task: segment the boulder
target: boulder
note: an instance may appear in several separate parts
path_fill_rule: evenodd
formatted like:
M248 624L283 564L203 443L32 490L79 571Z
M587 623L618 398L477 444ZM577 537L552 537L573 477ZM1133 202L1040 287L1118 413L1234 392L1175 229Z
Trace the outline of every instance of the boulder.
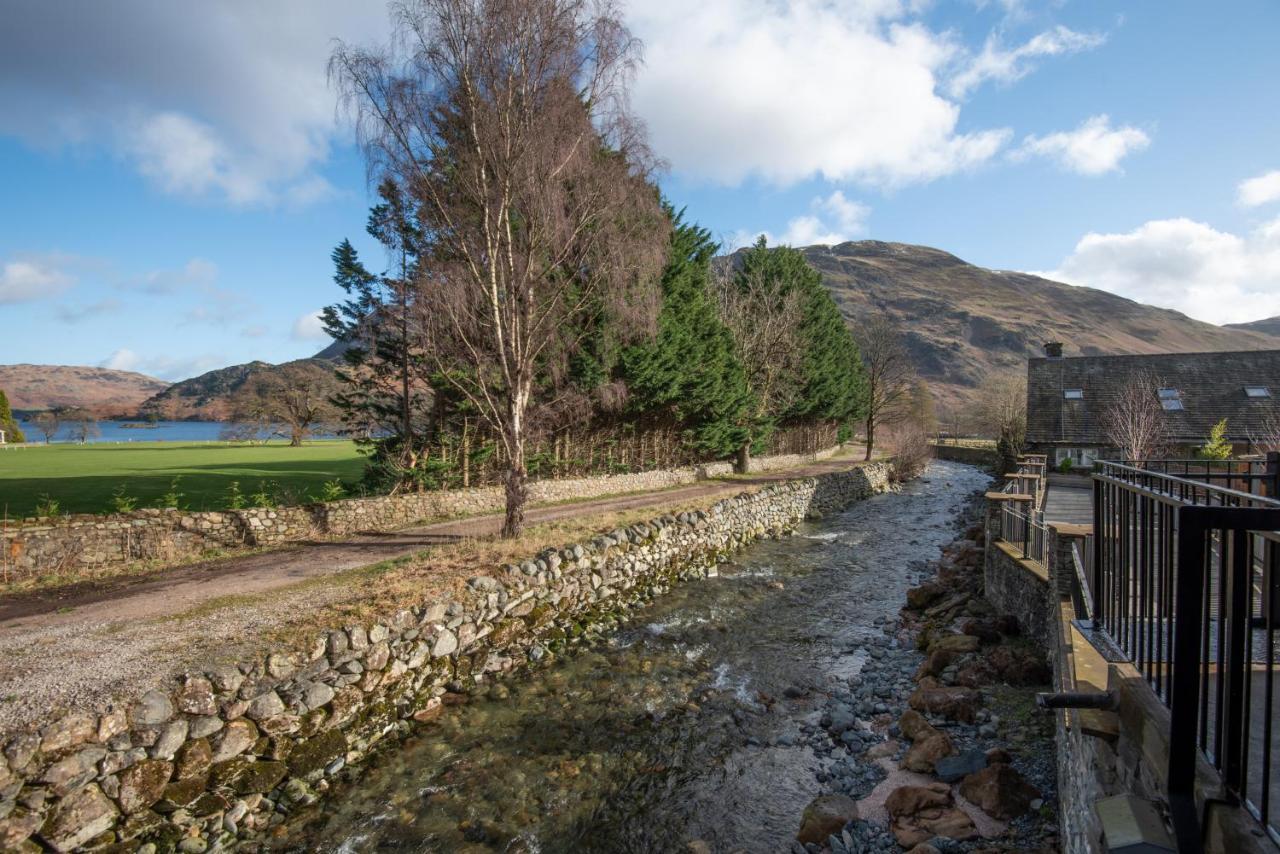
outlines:
M898 726L904 737L913 741L919 739L921 734L931 734L936 731L921 714L913 709L908 709L899 717Z
M106 749L95 745L79 750L50 765L41 777L41 781L49 785L55 795L64 796L93 780L97 775L97 763L108 754Z
M954 634L940 637L933 640L930 645L929 650L931 654L937 652L943 651L955 654L962 654L976 651L980 645L979 639L975 636L963 634Z
M944 597L947 593L947 589L938 583L930 581L908 590L906 596L908 608L914 610L923 610Z
M216 763L225 761L241 754L250 749L259 738L259 733L255 724L245 719L237 719L228 723L222 732L212 756L211 761Z
M118 820L119 812L116 807L96 784L89 784L60 800L39 833L41 839L50 847L59 852L71 851L112 828Z
M213 761L213 750L208 740L203 738L190 741L181 748L176 755L175 770L175 777L179 780L185 780L197 777L204 774L209 768Z
M982 643L999 643L1001 635L996 621L987 619L969 619L962 626L962 632L966 635L977 637Z
M973 823L963 811L955 807L949 786L940 782L917 786L902 786L890 793L885 804L891 819L891 830L899 845L908 849L940 836L960 842L976 837L978 833Z
M949 736L935 729L932 734L915 741L902 760L901 767L908 770L926 774L933 773L938 762L955 753L955 748Z
M812 801L804 811L797 837L798 842L819 844L824 843L829 836L840 833L847 823L854 820L858 817L856 802L850 797L838 794L820 796Z
M940 780L947 783L954 783L987 767L988 761L986 753L980 750L969 750L957 755L944 757L935 761L933 771Z
M70 713L41 730L39 744L40 749L46 753L53 753L94 740L97 734L98 722L95 716L83 713ZM20 763L13 763L15 767L20 767Z
M119 791L117 800L124 813L132 813L149 807L159 800L173 773L173 764L167 761L157 760L147 760L134 764L119 774Z
M911 708L923 713L931 714L966 723L973 723L981 698L978 692L970 688L941 686L933 687L922 684L911 696L908 701Z
M135 728L142 727L155 727L165 723L174 715L174 709L167 694L157 689L153 689L142 696L130 709L129 716L130 722Z
M206 716L217 714L217 704L212 683L208 679L201 676L187 678L177 696L177 704L180 711L190 714Z
M968 776L960 784L960 794L992 817L1002 820L1011 820L1028 812L1032 801L1040 798L1040 792L1010 765L996 764Z

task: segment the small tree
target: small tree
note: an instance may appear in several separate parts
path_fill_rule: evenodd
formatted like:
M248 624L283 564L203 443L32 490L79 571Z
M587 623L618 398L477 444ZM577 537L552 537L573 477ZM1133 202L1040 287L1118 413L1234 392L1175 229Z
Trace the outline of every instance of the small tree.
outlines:
M14 443L24 443L26 439L11 411L9 401L4 391L0 388L0 429L6 434L6 441Z
M1233 453L1233 444L1227 437L1226 433L1228 425L1227 419L1223 418L1212 427L1207 442L1198 449L1200 457L1209 460L1225 460L1230 459Z
M1012 374L991 374L983 383L979 392L980 420L985 432L996 438L1000 472L1007 472L1013 469L1025 446L1026 428L1026 403L1027 393L1025 376Z
M916 378L910 355L899 331L886 317L879 316L864 324L857 337L866 368L868 396L865 420L866 434L866 459L870 460L874 447L877 427L899 416L903 407L909 404Z
M1122 386L1113 404L1102 413L1100 421L1104 432L1110 442L1117 447L1125 460L1138 461L1160 457L1168 454L1168 440L1165 416L1156 392L1163 385L1158 377L1146 371L1137 371L1130 375Z
M87 409L81 408L73 408L63 412L63 419L67 426L71 438L81 444L85 444L89 439L101 435L97 417Z
M33 422L42 434L46 444L50 444L52 439L56 436L61 426L61 418L59 414L56 410L46 410L39 413L33 418Z

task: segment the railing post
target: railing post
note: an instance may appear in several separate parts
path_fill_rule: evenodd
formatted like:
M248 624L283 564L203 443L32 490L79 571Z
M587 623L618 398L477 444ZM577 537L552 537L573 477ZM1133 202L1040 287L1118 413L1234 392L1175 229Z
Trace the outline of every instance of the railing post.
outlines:
M1271 451L1266 454L1264 479L1262 483L1263 495L1268 498L1280 499L1280 451Z
M1103 593L1100 581L1103 570L1103 551L1106 540L1103 530L1103 483L1095 472L1093 480L1093 527L1091 573L1090 583L1092 600L1091 621L1095 628L1101 628L1103 613Z
M1170 751L1167 784L1169 804L1180 854L1191 854L1202 851L1201 831L1194 790L1201 667L1200 646L1202 637L1203 575L1205 568L1205 527L1200 507L1179 507L1176 514L1177 542L1175 557L1174 647L1170 693L1170 744L1182 748Z
M1249 533L1242 528L1232 531L1231 552L1226 597L1219 618L1228 620L1225 635L1227 645L1223 659L1225 667L1225 708L1219 718L1226 722L1223 728L1223 748L1219 763L1225 787L1230 794L1239 795L1243 788L1243 733L1245 717L1245 702L1249 672L1247 643L1251 615L1249 609L1250 588Z

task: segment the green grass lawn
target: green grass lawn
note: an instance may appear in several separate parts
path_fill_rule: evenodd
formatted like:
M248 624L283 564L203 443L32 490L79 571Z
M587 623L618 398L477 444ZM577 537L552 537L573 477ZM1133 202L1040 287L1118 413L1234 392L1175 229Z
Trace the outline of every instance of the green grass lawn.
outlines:
M123 485L127 495L138 499L138 507L158 506L160 497L170 491L173 478L180 478L176 491L182 493L181 507L198 510L226 508L230 484L235 481L246 496L265 488L280 503L297 503L319 496L323 483L337 479L353 485L363 473L364 462L351 441L314 441L297 448L281 443L249 446L218 443L180 444L171 442L40 446L0 450L0 515L7 511L9 518L32 516L42 494L58 502L61 513L110 513L113 493Z

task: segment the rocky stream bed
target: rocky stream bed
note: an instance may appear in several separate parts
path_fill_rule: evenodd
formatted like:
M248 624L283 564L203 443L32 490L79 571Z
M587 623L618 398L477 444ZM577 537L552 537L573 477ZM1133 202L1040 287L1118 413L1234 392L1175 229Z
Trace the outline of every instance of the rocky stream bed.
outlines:
M438 718L358 771L336 773L319 803L280 804L281 820L264 835L262 847L301 851L751 852L1056 851L1052 718L1033 710L1034 685L1047 677L1042 659L1018 633L1017 621L997 614L980 598L982 542L973 497L989 480L973 467L935 461L924 477L778 539L754 545L712 576L680 585L621 625L603 621L558 657L549 654L530 670L463 695L449 694Z

